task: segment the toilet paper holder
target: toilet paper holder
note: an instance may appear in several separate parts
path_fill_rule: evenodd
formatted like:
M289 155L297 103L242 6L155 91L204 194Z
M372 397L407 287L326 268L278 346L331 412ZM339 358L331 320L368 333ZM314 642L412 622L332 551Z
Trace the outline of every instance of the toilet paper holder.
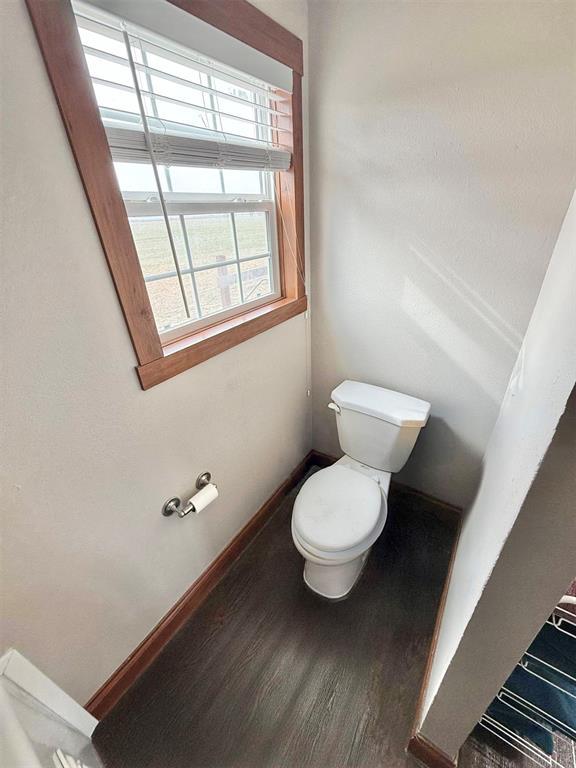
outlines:
M194 506L193 499L195 497L190 498L185 506L182 506L182 502L180 498L174 497L165 502L162 508L162 514L165 516L170 516L176 512L180 518L184 517L193 511L196 511ZM206 486L211 483L211 472L203 472L197 477L195 485L197 490L200 491Z

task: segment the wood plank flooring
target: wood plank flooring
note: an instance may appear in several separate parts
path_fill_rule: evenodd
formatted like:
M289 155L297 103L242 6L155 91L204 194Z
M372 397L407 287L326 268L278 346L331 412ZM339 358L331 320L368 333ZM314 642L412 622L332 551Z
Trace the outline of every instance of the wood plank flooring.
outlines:
M416 764L405 752L455 530L436 515L434 505L402 488L391 492L388 524L372 552L365 571L348 600L328 604L306 590L302 580L303 561L291 541L290 520L295 491L281 504L275 515L207 600L111 713L99 725L93 738L107 768L342 768L346 766L398 768Z

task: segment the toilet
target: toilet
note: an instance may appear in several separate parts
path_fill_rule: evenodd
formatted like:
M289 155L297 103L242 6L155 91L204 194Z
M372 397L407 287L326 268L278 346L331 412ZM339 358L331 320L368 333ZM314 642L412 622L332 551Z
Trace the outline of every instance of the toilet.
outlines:
M335 412L340 446L345 455L333 465L315 473L304 483L295 500L292 517L292 535L295 546L304 558L304 581L310 590L330 600L339 600L347 596L360 576L372 546L384 529L387 516L387 499L391 475L403 467L411 453L421 428L425 426L430 412L430 403L401 393L364 383L346 380L333 390L329 407Z

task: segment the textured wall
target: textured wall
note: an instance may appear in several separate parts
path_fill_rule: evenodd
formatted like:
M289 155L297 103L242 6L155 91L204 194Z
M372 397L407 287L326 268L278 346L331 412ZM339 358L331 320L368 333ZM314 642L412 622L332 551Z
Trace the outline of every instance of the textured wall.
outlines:
M470 503L479 479L480 464L575 182L575 5L571 2L395 2L363 0L310 0L311 203L313 270L313 430L315 447L331 453L339 452L333 415L326 408L331 389L346 377L382 385L432 401L432 417L400 479L457 505Z
M569 410L558 445L550 452L549 447L576 381L576 196L567 214L484 457L481 484L461 532L424 705L422 731L449 754L455 752L515 664L574 575L576 543L576 523L574 517L574 495L576 491L576 402ZM542 461L547 468L542 480L537 479ZM482 620L473 623L473 617L481 612Z
M307 393L305 317L299 316L146 392L140 390L134 369L135 359L118 302L23 1L3 0L1 6L4 54L2 207L4 222L2 273L3 427L2 431L4 646L14 645L73 696L84 701L134 648L311 448ZM197 519L164 519L159 512L166 497L191 493L197 473L210 469L220 489L220 499ZM261 0L258 5L271 11L298 35L306 37L306 6L304 0L286 5Z

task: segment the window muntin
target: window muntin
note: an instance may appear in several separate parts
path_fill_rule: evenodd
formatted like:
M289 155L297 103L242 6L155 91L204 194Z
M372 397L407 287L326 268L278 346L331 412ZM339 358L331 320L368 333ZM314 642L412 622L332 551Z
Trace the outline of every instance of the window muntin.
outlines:
M107 129L122 128L121 137L131 136L130 129L141 145L136 155L131 145L119 155L112 146L115 167L158 331L164 344L249 309L268 303L281 296L274 195L273 171L264 166L262 158L283 164L286 160L273 147L275 109L270 88L242 74L214 64L176 46L172 49L167 42L130 34L98 18L88 18L83 4L78 26L102 119ZM209 168L179 160L180 145L168 147L170 165L160 162L168 156L162 147L151 156L143 140L146 128L156 142L172 137L201 138L200 154L209 141L224 142L226 150L237 148L239 155L228 160L239 167L218 167L217 159ZM139 98L134 83L133 71L138 79Z
M270 172L238 171L158 166L182 283L181 289L151 167L140 164L114 163L158 330L164 343L180 338L192 329L198 330L243 311L260 306L280 297L275 205L273 197L273 176ZM252 190L242 195L242 189Z

